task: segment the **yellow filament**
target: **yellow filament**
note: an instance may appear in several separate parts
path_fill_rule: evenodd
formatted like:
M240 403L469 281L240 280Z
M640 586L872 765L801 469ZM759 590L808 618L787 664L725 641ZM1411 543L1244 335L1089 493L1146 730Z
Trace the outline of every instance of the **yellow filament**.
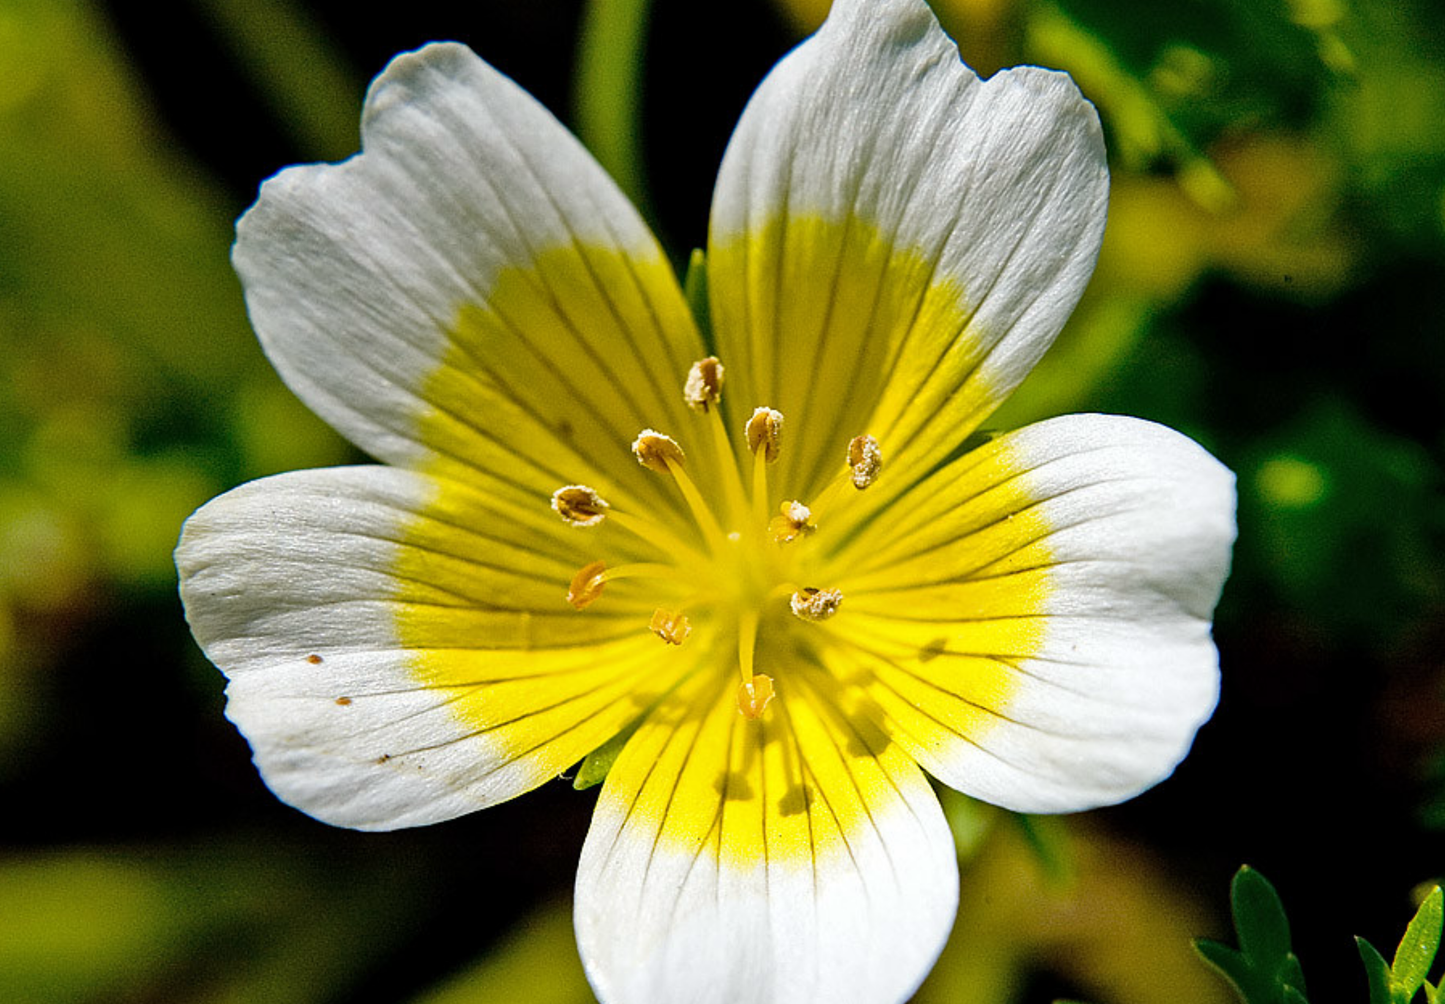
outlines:
M605 568L598 576L604 582L625 578L650 578L674 581L685 581L681 570L677 565L658 563L645 563L639 562Z
M746 607L739 613L738 624L738 644L739 664L742 681L745 685L751 683L755 675L754 666L756 640L759 624L759 613L757 609Z
M724 491L727 497L728 511L735 519L747 511L746 498L740 474L729 435L716 407L708 409L708 422L711 428L718 462L723 468Z
M694 482L681 465L670 461L665 461L668 472L672 475L693 515L714 553L719 555L726 546L725 536L714 514Z
M608 518L614 523L673 558L691 563L705 560L705 556L696 548L686 542L664 524L648 518L613 508L608 511Z
M759 528L766 528L769 521L767 463L764 450L759 449L754 455L752 485L752 508L753 516L752 523Z

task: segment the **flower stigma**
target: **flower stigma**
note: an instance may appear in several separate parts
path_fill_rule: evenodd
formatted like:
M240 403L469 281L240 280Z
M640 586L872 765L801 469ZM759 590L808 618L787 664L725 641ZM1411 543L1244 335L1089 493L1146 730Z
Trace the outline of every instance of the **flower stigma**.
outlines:
M577 572L568 589L567 601L579 611L594 606L609 581L624 578L647 579L646 596L656 585L655 609L643 626L669 647L678 647L699 631L709 652L720 653L717 664L737 674L737 710L750 721L763 717L775 693L775 680L761 668L786 662L793 634L835 617L843 600L840 590L798 585L819 571L817 549L804 543L820 529L813 506L800 499L771 496L767 469L781 457L783 414L767 406L756 407L742 428L740 443L725 428L720 415L724 368L718 358L710 356L693 364L682 383L683 400L700 421L690 432L687 449L673 436L653 428L644 429L630 446L639 465L671 480L693 525L672 525L656 511L635 511L628 505L612 506L593 489L576 483L555 491L551 504L564 520L578 527L595 527L606 519L650 546L658 558L639 562L592 561ZM861 434L851 441L836 475L818 498L828 504L842 499L848 483L864 488L878 475L881 455L874 437Z

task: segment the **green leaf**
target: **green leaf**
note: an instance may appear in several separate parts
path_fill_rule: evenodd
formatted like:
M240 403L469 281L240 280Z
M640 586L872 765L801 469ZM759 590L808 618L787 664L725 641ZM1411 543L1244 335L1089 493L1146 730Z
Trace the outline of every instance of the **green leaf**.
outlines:
M1195 950L1202 958L1219 972L1234 989L1239 999L1247 1004L1275 1004L1273 984L1251 965L1243 954L1221 943L1206 939L1197 939L1194 943Z
M1234 922L1241 948L1236 950L1216 942L1201 939L1195 942L1196 951L1229 981L1245 1004L1307 1004L1302 971L1298 960L1291 950L1289 928L1283 907L1273 887L1261 874L1244 865L1231 883L1231 900Z
M1258 872L1244 865L1236 875L1231 885L1231 902L1234 921L1242 952L1256 968L1274 970L1291 956L1288 920L1274 887Z
M1358 950L1365 968L1369 987L1369 1004L1393 1004L1394 1000L1392 992L1393 979L1390 967L1381 954L1365 938L1357 937L1356 941Z
M1401 1000L1410 1001L1425 981L1437 953L1442 931L1442 891L1437 885L1427 897L1408 926L1395 954L1392 969L1395 989L1402 994Z

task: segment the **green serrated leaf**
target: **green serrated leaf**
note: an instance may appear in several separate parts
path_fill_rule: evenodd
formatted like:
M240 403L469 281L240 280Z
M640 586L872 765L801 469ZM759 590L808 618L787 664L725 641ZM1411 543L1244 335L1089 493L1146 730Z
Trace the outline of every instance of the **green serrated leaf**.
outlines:
M1290 937L1288 921L1281 902L1274 888L1262 874L1244 865L1236 874L1231 886L1231 905L1241 950L1255 968L1273 974L1280 971L1290 956Z
M1366 972L1369 989L1369 1004L1393 1004L1394 1000L1392 992L1393 978L1390 966L1383 957L1368 941L1361 937L1356 937L1356 944Z
M1442 891L1437 885L1426 898L1410 923L1396 951L1392 966L1393 979L1396 991L1402 995L1402 1000L1409 1001L1423 984L1434 961L1440 942L1445 913L1442 909Z
M1426 980L1422 985L1425 993L1427 1004L1437 1004L1440 999L1440 988Z
M1301 991L1293 986L1288 984L1281 985L1281 998L1284 1004L1308 1004L1307 999Z

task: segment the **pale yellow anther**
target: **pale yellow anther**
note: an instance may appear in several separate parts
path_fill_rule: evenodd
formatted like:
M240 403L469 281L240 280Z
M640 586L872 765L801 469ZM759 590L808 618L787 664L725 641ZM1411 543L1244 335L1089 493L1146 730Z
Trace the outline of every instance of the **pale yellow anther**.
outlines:
M836 614L843 600L843 594L835 589L819 589L811 587L807 587L792 594L790 605L793 613L801 619L815 622L827 620Z
M755 720L761 717L774 695L773 680L768 676L761 673L740 684L737 690L737 701L740 713L749 720Z
M592 604L602 593L606 580L605 576L606 566L603 561L595 561L581 568L571 582L567 595L567 601L575 608L580 610Z
M780 452L780 440L783 423L783 415L774 409L758 406L747 423L745 431L749 449L756 456L762 451L763 459L769 463L776 462Z
M668 474L670 464L680 469L685 462L685 455L676 442L668 436L651 429L644 429L631 446L639 463L646 467L659 473Z
M772 539L779 543L786 543L814 531L816 527L812 522L812 513L808 506L797 500L789 500L781 504L779 514L770 520L769 531Z
M724 375L724 368L718 359L710 356L694 363L690 369L684 385L684 398L689 407L696 411L705 413L719 401Z
M552 508L568 523L578 526L593 526L603 521L606 517L606 511L610 508L607 502L592 488L580 485L569 485L557 490L552 497Z
M681 645L691 632L690 620L682 613L658 608L652 616L648 627L662 640L671 645Z
M879 475L882 465L882 454L877 440L870 435L860 435L851 440L848 447L848 464L851 470L851 479L855 488L861 490L870 486Z

